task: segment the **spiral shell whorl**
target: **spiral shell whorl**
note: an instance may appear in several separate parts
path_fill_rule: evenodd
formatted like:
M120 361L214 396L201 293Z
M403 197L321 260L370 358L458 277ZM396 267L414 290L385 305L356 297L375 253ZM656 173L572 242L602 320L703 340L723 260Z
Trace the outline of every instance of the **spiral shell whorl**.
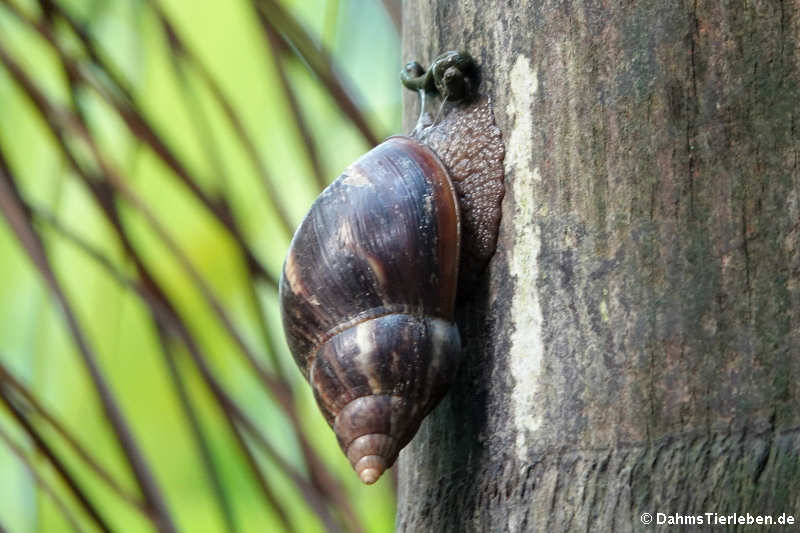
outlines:
M460 244L460 225L455 191L444 166L430 149L409 138L392 136L351 165L321 194L293 238L284 266L280 286L282 316L288 344L301 371L308 377L308 367L318 346L344 325L368 316L373 312L407 312L451 318L454 312Z
M310 371L310 378L318 403L337 436L340 445L356 471L365 483L374 482L383 471L394 463L400 450L411 440L424 416L436 405L446 391L457 368L460 345L458 330L453 323L434 317L418 317L406 314L391 314L360 323L336 335L319 348Z

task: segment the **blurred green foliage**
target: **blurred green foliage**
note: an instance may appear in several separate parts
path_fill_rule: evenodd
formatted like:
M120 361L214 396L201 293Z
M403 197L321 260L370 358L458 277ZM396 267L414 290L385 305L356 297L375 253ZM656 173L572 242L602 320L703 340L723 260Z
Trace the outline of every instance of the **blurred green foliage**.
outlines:
M18 189L18 197L6 191L0 223L0 362L121 486L115 491L9 381L8 374L0 383L7 404L0 404L0 445L0 528L12 533L102 530L66 480L75 483L112 532L169 531L147 498L110 422L66 318L70 308L143 456L175 529L194 533L232 531L389 531L393 528L394 494L391 475L369 488L360 485L284 346L274 287L291 233L319 191L321 181L330 180L376 140L400 129L399 36L382 3L365 0L231 0L0 0L0 103L0 178ZM36 246L22 245L12 218L39 237L67 305L61 305L34 260ZM207 360L209 373L246 417L237 417L211 389L192 352L192 341ZM68 476L61 475L8 405L14 405L64 464ZM161 289L175 315L155 313L148 278ZM111 210L102 208L90 185L109 192ZM36 104L36 90L47 100L49 114ZM87 251L87 246L109 263L106 267Z

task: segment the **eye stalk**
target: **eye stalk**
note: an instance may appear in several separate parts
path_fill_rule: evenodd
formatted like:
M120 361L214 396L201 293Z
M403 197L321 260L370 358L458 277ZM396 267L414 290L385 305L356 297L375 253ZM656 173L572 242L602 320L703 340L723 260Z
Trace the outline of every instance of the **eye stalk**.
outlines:
M442 101L457 102L469 97L476 88L477 84L477 69L473 59L469 54L457 51L448 51L438 56L426 71L417 61L408 62L400 73L401 81L405 87L411 90L430 95L438 94Z
M420 98L420 114L412 135L419 133L438 121L445 103L456 103L468 100L473 96L478 83L478 70L471 56L463 52L455 51L448 51L438 56L426 71L417 61L408 62L400 73L401 82L408 89L417 92ZM437 99L439 103L438 108L435 107Z

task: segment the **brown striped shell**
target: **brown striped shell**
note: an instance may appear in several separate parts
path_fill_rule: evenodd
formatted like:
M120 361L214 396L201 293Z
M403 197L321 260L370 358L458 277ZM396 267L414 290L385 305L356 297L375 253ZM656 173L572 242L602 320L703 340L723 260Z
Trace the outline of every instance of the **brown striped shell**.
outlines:
M432 151L409 137L392 137L359 159L322 193L295 234L284 265L280 294L287 341L298 365L312 386L317 402L360 478L370 484L394 462L400 449L411 439L424 415L441 399L455 370L460 349L459 333L453 321L458 271L460 227L455 190L442 163Z
M494 251L502 195L502 141L486 101L465 108L473 120L447 119L425 132L427 145L438 147L437 153L411 137L391 137L353 163L318 198L296 232L285 261L280 284L282 318L287 341L298 366L312 387L317 403L360 479L369 485L394 463L400 450L411 440L423 419L443 397L455 375L460 357L460 338L454 319L457 292L465 279L473 281ZM459 268L469 270L460 281ZM437 154L439 149L446 157L444 164ZM452 138L450 132L468 136ZM462 226L471 233L461 236Z

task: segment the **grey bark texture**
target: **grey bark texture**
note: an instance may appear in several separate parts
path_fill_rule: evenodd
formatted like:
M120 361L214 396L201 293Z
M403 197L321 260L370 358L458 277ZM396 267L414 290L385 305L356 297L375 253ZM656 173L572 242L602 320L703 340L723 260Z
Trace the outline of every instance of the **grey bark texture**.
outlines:
M640 520L641 513L791 515L800 520L800 118L800 1L759 0L482 2L475 0L408 0L403 7L404 60L427 62L448 48L470 51L482 68L481 92L491 96L506 145L506 190L498 249L472 301L460 311L459 324L466 348L455 386L399 458L398 532L536 531L650 531ZM408 130L418 107L409 93L405 104ZM743 525L728 526L716 530L747 530Z

